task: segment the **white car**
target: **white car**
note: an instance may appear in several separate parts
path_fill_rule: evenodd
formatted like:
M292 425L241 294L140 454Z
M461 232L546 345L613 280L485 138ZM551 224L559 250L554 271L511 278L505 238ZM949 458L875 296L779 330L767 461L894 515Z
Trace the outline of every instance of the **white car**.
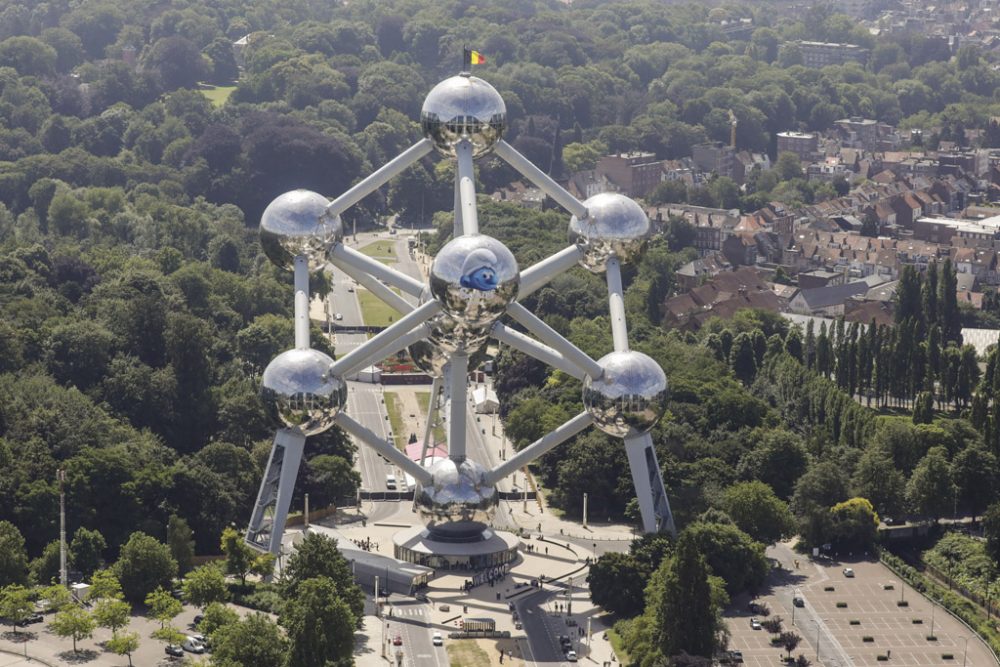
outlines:
M201 654L205 652L205 645L193 636L187 636L181 646L184 651L186 651L197 654Z
M754 630L761 630L762 628L760 621L755 618L751 618L750 621L751 628Z
M569 662L577 662L578 658L577 654L575 650L569 650L566 654L566 660Z
M339 321L343 319L343 317L342 313L339 313L339 312L335 314L334 319L338 321Z
M855 573L853 569L849 567L847 567L843 569L843 573L845 577L849 578L853 578L855 577Z
M443 635L439 632L435 631L432 635L432 644L435 646L443 646Z

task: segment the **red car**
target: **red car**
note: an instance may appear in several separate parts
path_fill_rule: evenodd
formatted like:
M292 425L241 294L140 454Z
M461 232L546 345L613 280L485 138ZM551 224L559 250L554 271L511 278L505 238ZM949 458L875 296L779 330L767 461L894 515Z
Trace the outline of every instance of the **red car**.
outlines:
M403 643L402 638L400 635L396 635L393 639L393 645L397 646L401 646Z

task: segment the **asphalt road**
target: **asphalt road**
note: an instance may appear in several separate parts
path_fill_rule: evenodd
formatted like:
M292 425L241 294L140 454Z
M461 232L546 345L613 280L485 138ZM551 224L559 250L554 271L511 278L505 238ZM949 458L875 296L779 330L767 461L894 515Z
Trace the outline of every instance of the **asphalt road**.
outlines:
M403 664L407 666L420 667L448 667L449 662L445 648L432 646L432 634L429 622L429 609L427 605L402 596L392 596L390 600L392 608L392 616L383 620L387 625L386 634L390 641L398 635L402 640L402 646L389 645L390 656L395 656L397 651L403 651Z

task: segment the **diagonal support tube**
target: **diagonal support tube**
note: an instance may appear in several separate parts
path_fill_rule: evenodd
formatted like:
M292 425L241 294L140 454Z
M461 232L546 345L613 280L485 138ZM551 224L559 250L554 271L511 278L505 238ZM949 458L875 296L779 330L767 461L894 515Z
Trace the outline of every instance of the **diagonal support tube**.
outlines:
M584 255L584 247L577 245L573 245L521 271L518 299L522 300L545 285L558 275L576 266Z
M536 336L545 344L561 354L566 360L584 370L586 374L595 379L600 378L603 374L603 369L598 363L522 305L515 302L508 306L507 313L515 320Z
M619 352L629 352L629 346L620 267L620 261L616 258L612 258L607 261L607 279L609 299L609 305L614 351Z
M473 148L471 143L468 139L464 139L456 146L457 156L457 167L456 176L459 188L462 231L464 235L471 235L479 233L478 213L476 205L473 157ZM459 214L456 209L456 221Z
M347 247L342 243L337 243L329 253L329 261L360 283L360 275L369 274L373 277L416 297L420 297L425 287L424 283L377 261L352 248Z
M493 327L491 333L499 342L504 343L517 350L568 374L577 379L583 380L587 374L585 370L575 364L559 352L521 333L511 329L497 322Z
M433 424L436 411L438 394L441 386L441 377L435 376L432 381L426 421L420 460L420 464L424 465L433 429Z
M330 373L338 377L343 377L366 366L371 363L371 359L377 359L387 354L397 345L403 341L408 341L407 345L421 338L410 339L417 335L414 330L442 310L438 301L429 301L401 318L395 323L365 343L350 352L333 363L330 368ZM423 332L421 337L426 336Z
M408 347L419 341L426 339L431 333L431 328L427 323L423 323L393 340L387 340L377 347L373 347L368 350L364 357L359 357L351 360L350 365L344 372L343 377L348 377L357 372L374 364L379 361ZM355 351L362 349L358 347ZM333 371L333 365L330 370Z
M327 206L326 210L329 215L339 215L352 206L404 171L415 162L427 155L433 150L433 142L425 137L403 152L335 199Z
M342 411L335 418L336 422L347 432L379 453L421 484L426 485L432 481L432 477L429 471L410 459L390 443L380 438L373 432Z
M467 380L469 357L463 354L455 354L450 359L447 370L448 414L448 425L447 440L449 456L453 461L460 462L466 459L467 421Z
M533 183L565 209L581 220L589 217L589 212L585 205L532 163L504 140L500 140L495 147L495 153Z
M661 473L650 434L625 439L625 447L633 479L636 495L640 509L644 531L648 533L659 533L666 532L676 536L676 527L663 482Z
M580 433L594 421L588 412L582 412L575 417L520 451L487 473L487 483L495 484L521 467L535 460L560 444Z

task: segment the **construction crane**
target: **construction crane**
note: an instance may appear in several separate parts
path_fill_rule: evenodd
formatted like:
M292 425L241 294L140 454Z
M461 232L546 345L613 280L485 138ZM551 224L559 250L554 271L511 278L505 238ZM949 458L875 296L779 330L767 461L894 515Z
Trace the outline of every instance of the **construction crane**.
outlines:
M728 111L729 117L729 121L731 130L730 135L730 145L735 151L736 145L736 133L738 122L737 118L733 111L730 108Z

